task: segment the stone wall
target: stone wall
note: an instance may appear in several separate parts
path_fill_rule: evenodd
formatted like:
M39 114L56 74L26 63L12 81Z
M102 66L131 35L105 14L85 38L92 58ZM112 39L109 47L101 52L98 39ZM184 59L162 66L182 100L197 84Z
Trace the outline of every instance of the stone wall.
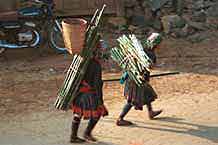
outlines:
M188 35L193 34L193 31L198 32L196 31L200 31L207 30L213 28L218 29L218 1L214 0L123 0L124 8L124 16L127 21L127 25L129 26L130 30L133 30L130 28L135 28L136 32L139 27L141 32L146 31L154 31L165 32L165 34L171 34L177 37L185 37Z

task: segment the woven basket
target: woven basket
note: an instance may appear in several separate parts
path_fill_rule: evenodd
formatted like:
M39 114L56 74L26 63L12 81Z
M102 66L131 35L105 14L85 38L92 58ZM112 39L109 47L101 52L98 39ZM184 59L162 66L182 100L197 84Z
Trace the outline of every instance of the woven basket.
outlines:
M87 25L87 21L83 20L85 19L75 18L65 18L67 19L63 19L62 23L63 31L63 35L65 46L70 54L79 54L83 48L84 44L85 34Z

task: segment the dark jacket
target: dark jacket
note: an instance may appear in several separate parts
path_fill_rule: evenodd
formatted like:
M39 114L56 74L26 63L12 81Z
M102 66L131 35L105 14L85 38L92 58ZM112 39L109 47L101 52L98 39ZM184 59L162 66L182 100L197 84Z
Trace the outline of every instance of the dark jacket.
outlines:
M87 70L81 85L80 88L80 90L85 87L86 88L92 92L95 92L98 97L102 98L103 93L102 92L103 83L102 78L102 71L100 63L97 60L93 59L92 60L91 59L87 68Z

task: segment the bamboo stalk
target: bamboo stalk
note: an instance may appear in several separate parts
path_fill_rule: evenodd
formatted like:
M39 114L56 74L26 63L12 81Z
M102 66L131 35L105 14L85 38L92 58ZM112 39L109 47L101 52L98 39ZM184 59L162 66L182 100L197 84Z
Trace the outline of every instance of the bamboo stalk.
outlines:
M70 68L68 70L67 76L65 82L64 80L64 85L62 90L61 88L61 95L64 91L65 93L65 90L69 82L69 81L71 78L74 72L75 71L72 71L71 67L72 68L76 65L78 57L79 56L75 55L71 65L70 64Z
M78 69L80 62L81 64L82 58L78 56L74 56L75 59L72 60L75 60L71 63L73 64L69 66L71 66L68 70L69 73L67 75L66 80L62 88L58 94L58 98L57 100L59 101L56 101L55 105L57 108L61 108L60 107L64 102L67 98L68 97L67 94L69 93L71 84L72 84L72 82L77 74L75 71L75 70L79 70Z

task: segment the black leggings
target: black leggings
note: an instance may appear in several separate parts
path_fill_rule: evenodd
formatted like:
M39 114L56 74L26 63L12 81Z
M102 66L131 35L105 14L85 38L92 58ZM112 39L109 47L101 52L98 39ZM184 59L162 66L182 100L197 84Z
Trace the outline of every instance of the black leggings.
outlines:
M94 128L98 122L100 118L91 118L88 123L88 125L85 131L86 136L87 135L91 135L91 133Z
M90 118L88 124L87 129L86 127L85 133L86 135L90 135L92 131L98 122L100 118ZM76 128L77 128L75 135L76 133L77 135L78 127L81 121L81 117L77 116L74 116L73 119L73 123L72 121L73 126L71 127Z
M124 106L122 111L119 117L119 118L123 119L133 106L131 103L127 102ZM149 104L146 104L148 109L148 111L152 111L152 107L151 103L147 103Z
M130 110L131 109L133 105L130 103L126 103L128 104L125 104L122 111L120 115L120 118L123 119Z

